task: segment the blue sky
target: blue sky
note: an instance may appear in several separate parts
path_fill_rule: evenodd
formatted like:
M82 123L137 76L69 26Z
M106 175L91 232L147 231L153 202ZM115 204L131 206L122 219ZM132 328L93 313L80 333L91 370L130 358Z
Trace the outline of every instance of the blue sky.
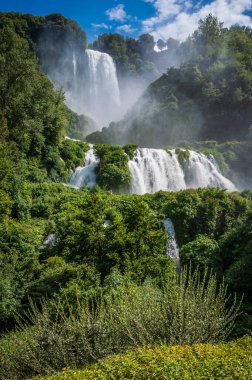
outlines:
M57 12L76 20L87 33L89 41L94 40L99 34L107 32L118 32L130 36L136 37L145 32L151 33L156 39L160 38L167 39L171 37L183 40L197 28L198 20L211 13L217 16L228 27L234 24L252 26L252 0L0 0L0 11L12 11L26 13L30 13L36 15L45 15Z

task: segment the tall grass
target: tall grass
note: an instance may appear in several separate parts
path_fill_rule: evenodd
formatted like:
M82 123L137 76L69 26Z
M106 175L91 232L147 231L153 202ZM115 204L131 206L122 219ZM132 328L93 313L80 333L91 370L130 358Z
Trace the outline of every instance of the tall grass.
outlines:
M116 353L128 348L150 345L155 346L161 343L170 344L185 344L213 342L226 338L231 329L238 312L239 307L235 300L230 310L226 307L228 299L226 287L222 285L218 287L215 277L206 274L201 281L198 273L192 274L184 269L180 276L165 282L162 288L156 286L153 281L147 280L140 286L133 283L126 283L113 290L108 291L94 300L80 303L74 308L61 303L53 303L43 302L41 310L33 305L25 321L19 320L16 331L2 338L0 344L0 378L4 380L10 379L14 380L25 379L37 374L49 374L66 367L80 367L112 353Z

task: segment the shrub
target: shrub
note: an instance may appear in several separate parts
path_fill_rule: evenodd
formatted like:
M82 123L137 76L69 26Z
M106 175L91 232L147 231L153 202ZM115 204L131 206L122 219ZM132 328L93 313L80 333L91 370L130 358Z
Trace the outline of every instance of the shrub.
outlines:
M130 174L128 166L128 162L129 156L125 153L124 149L119 146L115 146L106 144L95 145L95 151L98 156L100 160L98 175L97 181L100 186L106 189L110 189L118 191L122 186L126 189L130 182Z
M227 336L237 314L238 309L234 304L230 311L226 309L227 298L225 285L217 289L216 278L205 275L202 283L199 279L199 275L183 271L179 279L175 276L164 282L163 287L157 287L151 280L147 280L141 285L133 284L126 276L114 289L103 294L98 298L80 303L78 308L73 312L62 303L43 303L41 312L33 305L27 321L19 321L19 327L16 332L6 336L1 340L0 351L0 379L24 380L35 374L50 374L64 367L79 367L112 353L119 352L124 349L148 345L158 345L162 342L169 344L188 344L206 342L215 342Z
M216 241L210 238L206 235L198 235L196 239L182 246L180 252L182 263L187 265L191 263L191 264L194 269L198 268L202 271L204 271L204 267L213 267L213 262L215 258L219 252L218 249L218 245Z
M103 380L126 379L143 380L147 379L154 380L175 380L192 379L197 380L218 379L239 380L252 378L252 339L249 335L236 341L227 343L222 343L217 345L209 344L199 344L191 346L174 346L166 347L164 346L153 349L148 348L131 351L115 356L111 356L81 371L74 370L68 371L64 367L61 374L56 374L46 380L61 380L66 379L77 380Z
M64 141L60 150L61 156L64 161L65 161L67 168L74 170L77 166L83 165L85 158L85 154L89 149L89 148L88 144L80 141L73 141L69 139L68 139Z
M132 144L128 144L123 147L123 148L125 152L128 156L130 160L132 160L134 156L137 149L138 149L138 145Z

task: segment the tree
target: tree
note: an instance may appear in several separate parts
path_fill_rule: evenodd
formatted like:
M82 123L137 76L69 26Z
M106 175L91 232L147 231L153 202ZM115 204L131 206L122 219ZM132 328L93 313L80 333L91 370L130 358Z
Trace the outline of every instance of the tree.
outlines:
M9 28L3 28L0 32L0 90L1 128L4 132L0 139L8 137L8 145L13 149L26 157L37 157L50 170L49 164L52 157L49 152L53 150L59 160L59 153L57 149L62 140L63 135L68 123L66 108L63 102L64 98L61 92L54 91L53 85L47 77L41 72L34 54L30 49L28 43L25 39L18 36L14 31Z
M159 50L163 50L166 46L167 48L167 43L166 43L161 39L160 38L157 42L157 47L158 45Z
M194 32L193 36L195 40L198 52L204 56L217 56L222 51L225 40L224 35L223 23L219 22L218 18L210 14L203 20L200 20L198 29Z
M153 53L155 44L153 36L152 36L149 34L144 34L140 35L138 42L140 54L144 57L142 58L149 58Z
M166 45L167 45L168 50L172 51L176 50L179 46L179 44L180 44L178 40L175 39L170 37L167 41Z
M194 240L187 244L183 245L181 252L181 257L183 265L188 265L186 266L192 265L192 269L195 270L198 268L202 273L205 267L211 268L213 267L214 259L218 252L218 245L216 241L212 239L205 235L200 235Z

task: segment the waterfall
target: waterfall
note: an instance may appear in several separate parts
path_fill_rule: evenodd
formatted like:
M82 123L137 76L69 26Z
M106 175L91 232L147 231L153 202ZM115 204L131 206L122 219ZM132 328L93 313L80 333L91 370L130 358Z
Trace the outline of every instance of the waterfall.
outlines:
M99 164L99 160L97 156L95 155L93 146L91 143L89 146L90 148L88 152L86 153L84 165L83 167L77 167L77 168L73 174L70 181L70 186L79 189L85 186L89 188L95 187L97 175L96 171Z
M177 268L179 268L180 264L180 258L179 249L177 244L174 226L172 221L170 221L172 220L168 218L164 221L164 225L167 235L169 236L169 240L167 244L166 251L167 256L171 257L172 259L176 261L177 265Z
M188 151L188 160L187 158L181 166L178 155L175 150L167 151L160 149L152 149L145 148L137 150L133 159L128 162L130 172L131 176L130 193L135 194L155 193L160 190L167 191L177 191L185 189L194 188L217 187L233 191L237 190L234 184L228 179L221 174L218 165L213 156L208 157L204 154L193 151ZM84 165L77 168L73 174L69 185L76 188L86 187L91 188L96 184L97 174L97 168L99 164L99 158L95 155L93 145L89 144L90 148L85 157Z
M85 51L86 85L86 113L104 126L109 122L117 120L120 113L120 94L116 70L116 67L113 60L110 55L92 50L88 49Z
M183 171L179 164L177 155L169 155L166 151L159 149L150 149L145 148L141 149L138 149L134 158L129 163L129 167L131 174L131 192L137 194L154 193L160 190L168 190L175 191L186 188Z
M221 174L218 165L213 156L209 157L201 153L189 151L189 156L182 167L180 163L178 154L173 150L167 152L161 149L148 149L144 148L137 150L133 160L129 160L129 168L131 175L131 184L130 193L137 194L154 193L160 190L169 191L176 191L189 188L210 187L215 187L224 188L230 191L237 190L233 183Z
M73 67L73 71L74 79L76 79L77 73L77 65L76 54L74 50L73 52L72 63Z

